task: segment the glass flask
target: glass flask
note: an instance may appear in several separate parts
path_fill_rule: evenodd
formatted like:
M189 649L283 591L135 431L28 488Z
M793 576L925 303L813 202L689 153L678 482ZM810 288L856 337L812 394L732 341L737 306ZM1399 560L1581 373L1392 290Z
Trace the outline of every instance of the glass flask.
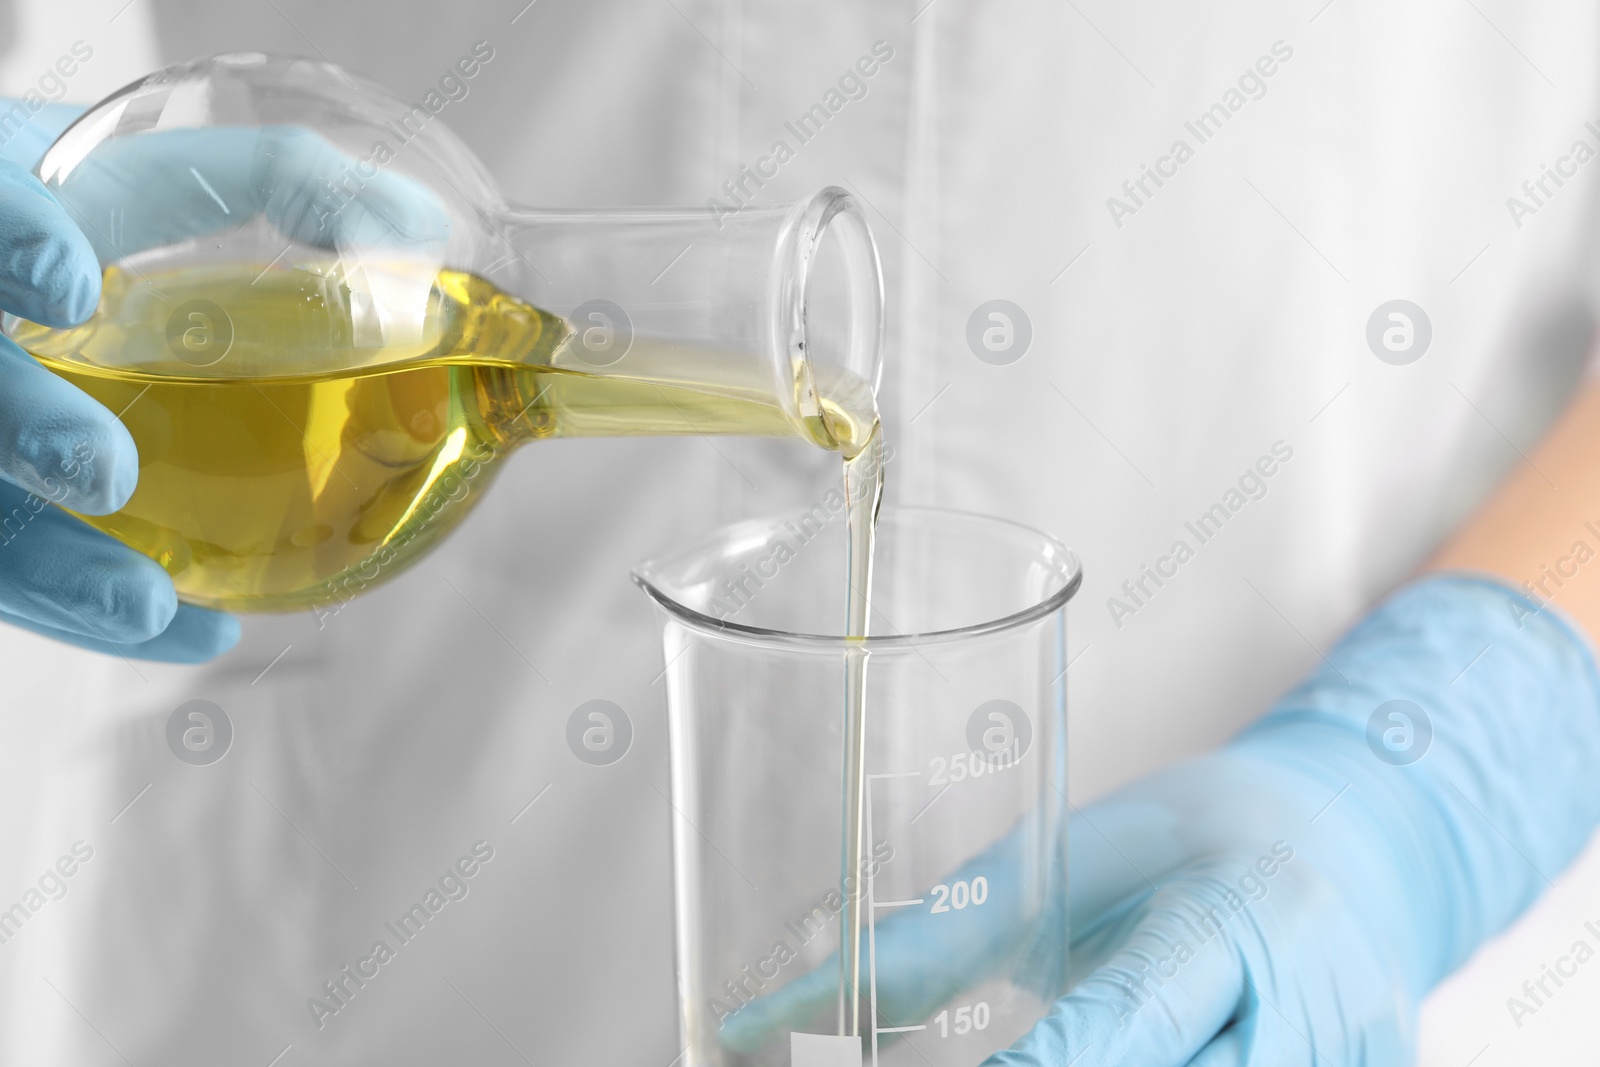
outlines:
M878 529L871 638L842 638L843 504L831 497L806 513L734 524L635 569L635 582L657 603L663 633L671 773L676 964L683 1063L690 1067L835 1067L846 1064L970 1067L1022 1035L1059 995L1066 958L1065 608L1082 577L1073 554L1049 536L1001 520L932 509L884 509ZM842 857L845 650L864 644L869 663L865 709L865 848L858 869ZM852 893L860 902L864 961L857 984L860 1036L842 1036L851 989L839 954Z
M563 436L702 434L791 435L852 456L875 427L883 295L875 243L853 197L833 187L799 203L737 210L540 210L509 206L480 162L445 126L432 96L412 105L323 61L234 53L170 67L118 91L85 113L46 152L35 172L87 236L103 269L98 308L87 324L37 324L6 315L4 331L43 363L118 414L139 447L139 486L119 513L82 518L162 563L185 601L232 610L291 610L348 598L399 571L462 519L511 449L526 441Z

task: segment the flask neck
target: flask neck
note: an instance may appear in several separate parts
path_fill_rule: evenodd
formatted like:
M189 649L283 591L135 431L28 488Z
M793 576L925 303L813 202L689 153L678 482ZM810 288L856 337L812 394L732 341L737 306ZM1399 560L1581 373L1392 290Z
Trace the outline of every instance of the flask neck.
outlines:
M731 212L705 209L646 209L559 211L508 206L494 221L505 242L487 277L523 301L564 320L568 334L549 362L553 370L623 383L649 383L681 410L676 433L793 433L846 452L861 447L873 421L882 334L882 282L875 244L854 199L843 190L829 189L799 203ZM613 421L580 418L582 431L556 425L536 427L551 437L606 427L621 433ZM665 433L664 422L639 414L645 433Z

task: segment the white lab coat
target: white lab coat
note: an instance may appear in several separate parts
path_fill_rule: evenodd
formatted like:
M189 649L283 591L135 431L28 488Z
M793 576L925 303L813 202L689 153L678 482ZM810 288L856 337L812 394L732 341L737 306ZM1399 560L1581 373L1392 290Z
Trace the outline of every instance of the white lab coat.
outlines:
M1571 389L1588 343L1596 176L1592 162L1518 220L1506 202L1581 139L1597 148L1597 11L1589 4L1350 0L1218 5L949 0L789 5L721 0L331 5L299 0L237 6L175 0L21 3L0 89L20 94L77 38L96 50L69 86L84 101L159 63L233 48L319 53L417 97L480 39L496 54L447 118L518 201L551 205L706 202L881 40L894 55L759 195L773 202L844 183L860 193L882 248L890 307L883 395L895 454L889 500L987 511L1055 532L1079 551L1088 575L1071 612L1071 793L1080 802L1181 755L1217 744L1307 669L1363 608L1401 578L1533 443ZM0 909L21 898L77 841L93 851L0 949L0 1064L669 1063L675 1054L663 704L655 618L626 576L632 563L712 524L808 501L838 476L829 457L786 442L543 442L518 455L465 527L421 566L318 626L311 616L249 618L238 650L199 670L123 662L61 648L19 632L0 635ZM1528 919L1433 999L1424 1020L1424 1063L1581 1063L1598 1033L1581 991L1512 1026L1502 999L1579 936L1600 870L1592 856ZM307 1005L480 840L494 852L429 926L319 1026ZM171 709L198 697L222 705L236 729L228 756L207 768L179 763L164 740ZM617 702L635 727L631 752L607 768L580 763L564 742L568 714L592 697ZM1396 297L1417 302L1432 322L1431 348L1409 366L1380 362L1365 340L1369 314ZM1010 366L979 361L965 339L972 309L1000 297L1026 310L1032 347ZM1293 455L1203 546L1185 529L1277 445ZM1132 599L1146 564L1170 574ZM1186 127L1220 102L1206 138ZM1185 539L1193 559L1161 563Z

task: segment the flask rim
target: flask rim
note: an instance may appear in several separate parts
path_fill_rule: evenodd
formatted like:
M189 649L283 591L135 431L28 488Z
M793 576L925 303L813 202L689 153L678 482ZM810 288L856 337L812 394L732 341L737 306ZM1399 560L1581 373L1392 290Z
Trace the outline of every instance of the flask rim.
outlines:
M779 397L791 398L801 418L823 414L814 379L815 348L808 343L808 308L813 299L817 255L826 241L837 241L844 256L847 274L850 351L844 354L843 366L864 381L875 396L881 380L884 327L884 298L882 270L876 243L857 196L839 186L828 186L793 204L779 237L769 299L768 350L779 369Z

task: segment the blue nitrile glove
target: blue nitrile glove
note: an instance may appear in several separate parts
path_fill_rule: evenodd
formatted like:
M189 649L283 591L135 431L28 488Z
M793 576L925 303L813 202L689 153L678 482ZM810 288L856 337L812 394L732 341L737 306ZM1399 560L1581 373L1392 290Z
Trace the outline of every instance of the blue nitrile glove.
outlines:
M1474 578L1424 580L1399 592L1353 629L1316 674L1226 748L1157 773L1075 814L1071 824L1069 914L1033 940L1036 948L1062 943L1063 921L1070 916L1071 968L1042 963L1034 951L993 951L1017 942L1005 910L969 909L964 920L989 926L957 937L924 913L900 914L878 925L877 987L881 1026L918 1022L961 988L993 976L997 959L1022 986L1070 988L1037 1027L990 1065L1307 1065L1408 1063L1414 1058L1416 1004L1428 989L1522 911L1579 850L1600 818L1591 770L1600 759L1600 687L1588 645L1564 624L1504 587ZM838 970L827 965L729 1017L721 1035L734 1048L753 1046L828 1002ZM970 866L992 868L1008 854L1004 840Z
M1391 1064L1414 1060L1416 1004L1428 990L1525 909L1580 850L1600 819L1593 769L1600 757L1600 683L1586 639L1505 586L1473 578L1441 576L1402 589L1354 628L1317 672L1226 748L1147 779L1084 811L1073 827L1071 912L1079 983L1030 1034L992 1064L1149 1064Z
M295 126L219 127L152 131L103 141L59 183L59 202L83 231L103 264L152 248L235 227L260 214L283 239L358 255L369 248L408 251L437 266L450 233L450 215L429 189L405 175L351 159L314 130ZM114 225L107 209L126 206L129 190L138 190L139 213L117 211Z
M90 514L113 513L127 501L137 480L138 458L133 440L114 414L40 365L8 339L0 336L0 478L9 484L0 485L0 620L82 647L148 659L195 663L216 656L238 641L238 624L231 616L178 603L171 581L158 564L61 511L55 504ZM90 317L99 295L100 267L90 242L28 169L45 147L75 117L74 109L50 105L34 114L0 150L0 309L50 326L72 326Z

